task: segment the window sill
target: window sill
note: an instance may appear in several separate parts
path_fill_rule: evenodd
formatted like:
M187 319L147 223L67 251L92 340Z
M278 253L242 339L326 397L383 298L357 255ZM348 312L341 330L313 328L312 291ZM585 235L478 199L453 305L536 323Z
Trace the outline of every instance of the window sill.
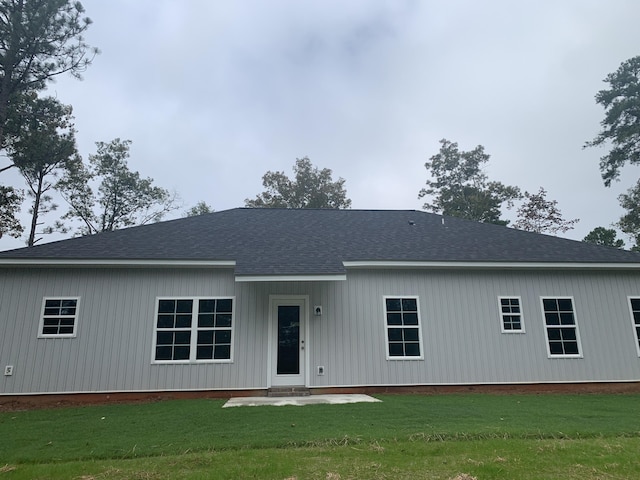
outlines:
M77 336L76 334L72 334L52 335L47 335L39 334L37 338L40 339L59 339L72 338L76 338Z
M386 360L389 361L423 361L424 357L422 356L418 357L413 356L409 357L387 357Z
M154 360L150 363L153 365L189 365L212 364L229 364L234 363L232 359L222 359L218 360L200 360L196 361L188 360L175 360L160 361Z
M554 355L548 354L548 358L551 359L581 359L585 357L581 354L561 355Z

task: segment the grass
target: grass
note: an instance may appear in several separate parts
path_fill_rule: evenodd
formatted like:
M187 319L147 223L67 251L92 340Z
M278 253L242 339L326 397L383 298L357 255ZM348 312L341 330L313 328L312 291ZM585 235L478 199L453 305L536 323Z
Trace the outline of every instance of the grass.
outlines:
M293 407L246 407L222 409L222 400L185 400L133 405L110 405L0 413L0 479L44 478L113 479L135 478L145 479L252 478L279 479L414 478L451 479L463 473L481 479L605 479L634 478L640 470L640 395L415 395L381 396L382 403Z

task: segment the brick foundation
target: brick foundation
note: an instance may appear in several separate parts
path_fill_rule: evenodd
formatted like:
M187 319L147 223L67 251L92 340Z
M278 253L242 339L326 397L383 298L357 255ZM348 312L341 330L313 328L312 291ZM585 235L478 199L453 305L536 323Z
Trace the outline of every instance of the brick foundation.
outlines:
M520 394L640 394L640 382L611 382L609 383L552 383L493 385L452 385L422 386L387 386L310 388L311 394L421 394L425 395L478 393L507 395ZM70 406L126 403L131 404L180 399L244 397L251 396L267 396L267 389L261 390L224 390L153 392L130 392L18 395L0 396L0 411L14 411L44 408L66 407Z

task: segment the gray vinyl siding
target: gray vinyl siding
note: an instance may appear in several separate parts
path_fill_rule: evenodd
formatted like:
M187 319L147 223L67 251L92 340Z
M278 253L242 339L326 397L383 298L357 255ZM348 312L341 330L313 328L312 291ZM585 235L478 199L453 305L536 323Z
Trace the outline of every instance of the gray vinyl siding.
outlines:
M329 327L327 343L336 345L333 355L313 360L327 363L322 381L328 385L386 385L609 381L640 380L640 366L626 296L640 294L640 279L637 273L613 272L593 272L573 273L557 271L548 272L454 271L372 271L351 271L344 286L347 302L338 307L334 328ZM417 295L420 299L424 360L386 360L382 299L384 295ZM545 332L540 300L544 296L571 296L574 300L575 314L582 342L582 358L548 358ZM497 298L502 295L521 296L526 333L517 335L501 333Z
M14 376L0 376L0 394L25 393L191 390L210 389L263 389L268 387L269 300L271 295L308 295L310 310L315 305L323 306L323 316L309 315L307 354L308 386L406 385L607 381L640 381L640 365L628 305L627 296L640 296L640 273L615 271L565 272L561 271L349 270L346 281L314 282L235 282L233 269L89 269L0 269L0 374L6 365L14 365ZM232 363L152 364L156 297L235 296L234 354ZM383 303L384 295L419 296L423 360L387 360ZM548 358L540 300L542 296L569 296L574 299L575 313L581 337L582 358ZM43 297L80 297L76 338L37 338ZM520 296L526 334L501 334L497 296ZM326 367L323 377L315 373L318 365Z
M0 365L15 365L12 377L0 376L0 393L141 391L196 389L257 388L265 383L263 356L267 346L253 340L262 332L253 324L248 324L237 305L235 323L236 355L232 364L152 365L156 298L163 296L236 296L233 270L102 269L98 271L90 269L58 269L42 270L26 269L3 272L0 288ZM42 301L45 296L52 297L79 296L80 303L76 338L37 338Z

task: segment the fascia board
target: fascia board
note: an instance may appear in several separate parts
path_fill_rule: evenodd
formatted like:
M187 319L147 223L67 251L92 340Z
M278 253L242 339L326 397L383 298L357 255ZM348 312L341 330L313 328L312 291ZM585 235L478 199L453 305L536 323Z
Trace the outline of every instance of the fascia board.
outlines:
M337 275L235 275L235 282L272 282L295 281L299 282L322 281L346 281L347 277L344 273Z
M8 258L6 259L0 259L0 267L110 267L127 268L150 267L194 268L208 267L219 268L232 268L236 266L236 261L204 260L191 260L137 259L126 260L122 259L113 260L103 259L37 259L33 258L25 259Z
M415 261L343 261L344 268L381 269L397 268L406 269L496 269L501 270L510 269L515 270L528 269L551 270L640 270L640 263L616 263L562 262L447 262L429 261L425 262Z

